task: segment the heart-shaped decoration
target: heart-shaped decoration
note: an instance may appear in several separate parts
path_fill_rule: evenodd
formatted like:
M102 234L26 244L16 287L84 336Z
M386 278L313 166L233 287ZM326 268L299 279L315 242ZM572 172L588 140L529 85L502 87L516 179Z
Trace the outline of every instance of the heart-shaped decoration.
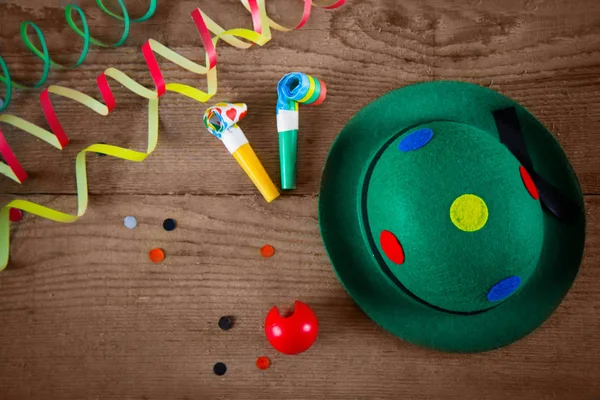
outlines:
M235 122L236 121L235 119L237 115L237 112L235 108L231 108L227 110L226 114L227 116L230 120Z

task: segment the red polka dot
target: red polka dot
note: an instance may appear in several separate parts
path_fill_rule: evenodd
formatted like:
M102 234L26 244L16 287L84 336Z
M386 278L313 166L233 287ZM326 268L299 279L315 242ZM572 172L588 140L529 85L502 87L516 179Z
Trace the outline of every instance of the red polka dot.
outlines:
M388 258L393 262L397 264L402 264L405 259L404 251L399 241L395 235L391 231L383 230L380 235L380 244L383 251Z
M260 252L261 254L264 258L268 258L272 257L275 253L275 249L273 246L269 245L265 245L260 248Z
M527 170L522 166L520 166L519 170L523 182L528 192L531 196L533 199L538 200L539 198L539 194L537 188Z
M266 357L262 356L264 357L259 357L256 362L256 366L261 370L265 370L269 368L270 366L270 359Z
M9 211L9 218L11 222L19 222L23 217L23 213L20 209L12 208Z

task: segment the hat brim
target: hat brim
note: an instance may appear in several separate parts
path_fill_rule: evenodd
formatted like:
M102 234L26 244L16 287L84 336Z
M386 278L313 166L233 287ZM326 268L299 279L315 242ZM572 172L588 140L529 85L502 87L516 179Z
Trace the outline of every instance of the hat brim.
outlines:
M527 335L543 323L559 305L571 286L577 274L583 255L585 236L585 218L583 196L576 176L563 150L552 134L524 108L512 100L492 90L468 83L448 81L439 81L408 86L389 93L371 103L357 113L342 130L332 146L324 168L319 197L319 224L325 247L339 279L355 302L378 324L393 334L411 343L425 347L449 352L481 352L505 346ZM411 298L386 277L377 263L362 223L361 192L367 170L378 150L393 136L409 127L435 121L454 121L474 126L498 138L493 111L515 106L526 142L536 172L580 205L581 215L573 222L563 222L544 211L544 241L541 256L535 273L520 291L496 307L475 315L459 315L433 309Z

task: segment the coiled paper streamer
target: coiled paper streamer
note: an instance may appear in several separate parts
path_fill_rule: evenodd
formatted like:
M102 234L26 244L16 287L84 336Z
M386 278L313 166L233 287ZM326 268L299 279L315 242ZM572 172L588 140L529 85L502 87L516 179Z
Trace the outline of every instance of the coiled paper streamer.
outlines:
M226 30L218 25L199 9L193 10L192 15L205 48L205 65L200 65L184 57L156 41L151 39L142 46L142 52L157 90L147 89L122 72L112 67L104 71L97 79L97 85L104 101L104 104L81 92L60 86L50 86L39 95L42 108L52 132L12 115L0 115L0 121L14 126L43 140L59 149L68 143L68 139L52 107L50 93L68 98L81 104L104 116L115 108L116 102L108 82L108 76L136 94L147 99L149 116L148 143L146 153L105 144L94 144L81 151L76 158L77 213L72 215L25 200L14 200L5 205L0 212L0 271L4 269L8 263L10 245L9 240L10 227L9 212L10 208L17 208L29 213L58 222L69 223L74 222L86 212L88 201L88 194L85 157L88 152L104 154L126 160L140 162L153 152L157 144L158 136L158 98L168 91L176 92L200 102L206 102L217 93L217 60L216 45L220 39L239 49L247 49L254 44L263 45L272 39L270 28L284 32L301 28L308 21L313 4L310 0L304 0L304 10L301 21L295 28L286 28L271 20L266 13L265 0L239 0L251 12L254 30L239 28ZM207 77L207 92L179 83L165 83L154 52L187 70ZM27 176L0 131L0 152L6 163L0 163L0 173L21 183ZM342 6L347 0L338 0L333 4L321 8L332 9Z
M90 36L89 25L82 9L76 5L71 4L65 7L65 18L70 28L79 36L83 39L83 46L78 60L71 66L65 66L53 61L49 55L45 37L40 28L34 23L28 20L20 24L20 35L27 48L43 62L43 70L42 75L38 82L30 86L19 83L11 79L7 65L1 56L0 59L0 68L2 72L0 76L0 82L4 83L6 87L5 99L0 99L0 112L6 110L11 100L13 87L21 89L31 89L38 88L44 85L48 77L51 67L63 69L66 68L75 68L79 66L84 62L89 50L90 44L94 44L101 47L118 47L125 43L128 37L131 23L146 21L154 15L157 4L157 0L151 0L147 11L143 16L136 19L131 19L123 0L118 0L122 16L117 15L108 10L101 0L95 0L101 10L112 18L122 21L124 25L121 37L115 44L106 44ZM28 36L29 26L33 29L38 38L41 48L39 48L32 43ZM80 26L77 25L73 18L73 11L75 11L80 20Z
M285 75L280 81L277 88L278 98L276 109L279 144L281 183L282 189L296 189L296 181L297 137L298 137L299 121L298 104L317 105L322 104L326 97L326 86L324 82L303 73L298 72L294 72Z
M247 113L247 105L242 103L230 104L232 103L219 103L214 106L206 110L203 120L205 125L209 132L223 142L225 146L255 185L268 203L280 196L279 190L276 187L256 155L244 133L237 124Z

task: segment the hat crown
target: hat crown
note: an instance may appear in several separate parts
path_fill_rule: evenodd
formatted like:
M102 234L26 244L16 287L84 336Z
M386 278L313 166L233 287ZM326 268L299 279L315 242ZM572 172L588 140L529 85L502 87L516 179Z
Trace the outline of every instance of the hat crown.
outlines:
M476 312L490 308L518 292L535 272L543 245L544 223L542 211L535 187L517 159L491 134L466 124L444 121L437 121L411 128L396 135L379 150L365 177L362 203L365 230L382 271L399 286L417 299L434 307L454 312Z

